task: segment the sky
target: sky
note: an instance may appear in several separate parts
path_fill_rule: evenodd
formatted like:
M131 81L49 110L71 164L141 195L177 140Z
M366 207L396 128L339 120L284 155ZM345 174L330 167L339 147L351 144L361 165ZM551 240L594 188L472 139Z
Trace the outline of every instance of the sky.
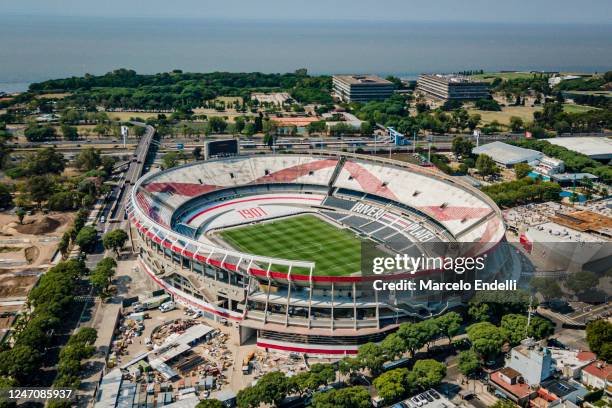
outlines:
M15 1L1 0L0 5L0 15L29 15L127 17L178 17L222 19L287 20L322 20L421 21L480 22L612 24L612 0L310 0L306 1L290 0L153 0L23 0Z

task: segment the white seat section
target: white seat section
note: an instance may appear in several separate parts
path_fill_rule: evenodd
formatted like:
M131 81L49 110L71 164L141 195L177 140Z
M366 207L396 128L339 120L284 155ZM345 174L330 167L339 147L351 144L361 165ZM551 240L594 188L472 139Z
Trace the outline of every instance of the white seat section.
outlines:
M254 222L277 217L284 215L289 215L308 210L308 207L320 205L326 196L313 194L295 194L291 193L282 195L270 194L249 196L198 207L182 216L180 222L195 228L200 229L206 224L205 230L226 226ZM213 224L208 224L219 217L220 222ZM233 223L236 219L241 221Z
M369 163L356 160L349 160L344 165L335 183L335 187L341 187L355 190L359 190L391 199L417 209L437 220L447 228L452 234L456 234L464 230L493 211L486 202L459 187L445 181L413 172L408 169Z
M237 158L221 161L202 162L189 166L180 167L155 177L148 183L144 183L143 188L152 193L171 193L170 195L184 195L192 197L217 188L223 188L254 183L280 183L284 182L299 183L305 183L317 185L327 185L337 164L337 159L316 158L297 156L263 156L261 157ZM160 199L171 200L173 206L179 203L168 196L161 196Z

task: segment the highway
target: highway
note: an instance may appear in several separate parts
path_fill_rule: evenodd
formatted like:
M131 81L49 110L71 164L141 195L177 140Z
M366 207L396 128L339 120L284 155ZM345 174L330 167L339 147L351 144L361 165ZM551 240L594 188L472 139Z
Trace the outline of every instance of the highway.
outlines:
M148 153L155 134L155 128L143 123L133 122L134 125L146 127L146 132L141 138L130 160L127 164L127 168L121 177L119 185L112 190L103 207L99 214L98 219L104 216L107 223L98 223L97 227L100 232L104 233L117 228L124 228L125 214L125 208L130 189L141 176L143 172Z

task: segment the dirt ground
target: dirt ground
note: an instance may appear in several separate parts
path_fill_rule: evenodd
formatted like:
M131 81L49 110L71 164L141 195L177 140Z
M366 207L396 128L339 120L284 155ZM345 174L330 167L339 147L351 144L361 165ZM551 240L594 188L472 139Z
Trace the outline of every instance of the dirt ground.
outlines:
M14 271L3 269L5 270L0 270L0 299L7 300L13 298L25 298L29 292L29 291L36 283L39 277L35 274L31 275L19 276Z
M25 269L30 270L37 267L44 268L48 267L56 250L58 241L65 231L69 229L75 217L75 213L51 213L47 215L39 213L24 217L23 225L18 223L18 218L14 215L3 212L0 216L0 267L8 268L15 272Z

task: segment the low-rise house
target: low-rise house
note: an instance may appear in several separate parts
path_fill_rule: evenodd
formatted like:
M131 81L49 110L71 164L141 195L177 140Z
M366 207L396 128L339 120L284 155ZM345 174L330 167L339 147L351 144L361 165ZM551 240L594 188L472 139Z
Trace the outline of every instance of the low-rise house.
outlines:
M530 399L536 395L536 390L529 386L524 380L521 373L510 367L505 367L492 373L489 378L489 384L494 390L494 394L502 398L508 399L520 406L524 407L528 406Z
M557 371L559 371L563 377L579 380L581 376L582 369L597 359L594 353L588 351L570 350L555 348L550 348L552 359L554 360Z
M604 389L607 395L612 396L612 365L598 359L582 369L581 381L584 385L599 389Z

